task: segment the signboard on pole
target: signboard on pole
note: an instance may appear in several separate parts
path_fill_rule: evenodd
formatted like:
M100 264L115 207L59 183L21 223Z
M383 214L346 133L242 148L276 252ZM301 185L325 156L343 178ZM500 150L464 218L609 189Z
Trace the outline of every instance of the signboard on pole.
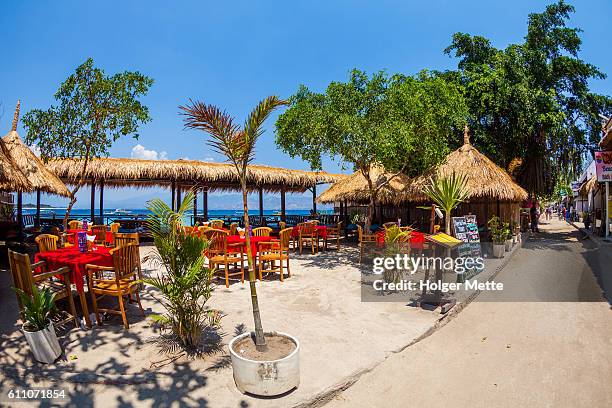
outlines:
M595 154L596 169L597 179L598 182L607 182L612 181L612 151L596 151Z

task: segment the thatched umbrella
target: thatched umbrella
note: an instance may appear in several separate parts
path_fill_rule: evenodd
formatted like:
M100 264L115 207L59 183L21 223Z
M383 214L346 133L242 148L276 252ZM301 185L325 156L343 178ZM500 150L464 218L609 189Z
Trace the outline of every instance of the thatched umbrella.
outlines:
M25 176L18 168L11 154L4 141L0 139L0 190L5 191L30 192L34 189L32 185ZM19 114L19 101L14 115L13 122L13 128L16 128Z
M328 203L345 201L358 204L367 204L370 200L370 195L368 183L366 179L360 171L358 171L335 183L317 197L317 201L321 203ZM382 166L373 166L370 173L375 185L379 185L389 180L391 180L381 188L377 196L377 203L385 205L394 203L395 199L401 192L405 190L410 183L410 179L406 176L402 174L396 175L392 173L385 171Z
M485 156L470 144L468 129L466 125L464 136L464 144L458 149L449 154L441 164L431 169L421 176L415 178L402 193L396 197L396 202L417 201L425 201L429 198L422 192L424 187L429 184L431 178L451 176L453 173L466 175L466 187L468 191L468 200L479 198L487 199L495 199L503 201L520 202L527 198L528 194L524 189L514 182L508 173Z
M14 127L6 136L2 139L12 158L17 167L27 178L34 189L53 194L63 196L69 196L70 193L62 181L44 165L40 158L36 156L32 150L22 142Z
M21 191L28 192L33 190L33 188L24 175L19 171L11 158L10 154L3 141L0 139L0 191Z

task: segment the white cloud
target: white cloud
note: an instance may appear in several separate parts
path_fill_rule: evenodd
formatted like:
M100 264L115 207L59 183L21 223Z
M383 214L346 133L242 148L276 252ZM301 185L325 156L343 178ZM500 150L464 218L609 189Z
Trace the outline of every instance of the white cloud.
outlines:
M205 157L203 161L209 162L213 162L216 160L213 157L209 156L210 157Z
M166 160L168 159L166 151L162 151L158 153L157 151L153 150L148 150L142 145L138 144L132 148L131 154L131 158L139 159L156 160Z

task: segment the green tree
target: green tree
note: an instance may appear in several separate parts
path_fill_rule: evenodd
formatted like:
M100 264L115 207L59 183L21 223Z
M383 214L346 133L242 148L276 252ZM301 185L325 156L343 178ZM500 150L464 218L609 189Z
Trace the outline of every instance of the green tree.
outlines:
M309 162L313 169L320 169L322 156L326 154L353 166L354 171L359 171L367 181L370 197L366 222L366 230L370 227L379 191L399 173L415 176L441 160L449 150L449 144L454 135L458 135L466 120L467 108L463 99L460 85L448 81L441 75L424 71L415 76L396 75L391 77L381 71L369 77L364 72L354 69L348 82L331 82L324 93L315 93L302 85L290 99L290 107L276 121L276 142L282 149L293 157L298 156ZM374 178L371 174L374 166L381 166L393 174L389 177Z
M581 42L580 29L568 27L567 23L574 8L562 0L546 7L544 12L530 14L524 43L508 45L504 50L493 47L488 39L463 33L454 34L452 43L445 52L458 58L458 71L445 73L446 77L463 85L472 120L470 126L474 134L474 143L498 164L507 169L514 160L520 163L517 179L528 191L538 194L550 194L560 174L571 177L580 170L584 158L594 150L600 137L601 126L599 114L612 114L612 99L590 92L589 80L602 79L606 76L593 65L578 58Z
M140 97L146 95L154 80L139 73L128 71L107 76L103 70L94 66L94 61L90 58L77 68L60 86L54 97L58 104L46 110L34 109L25 115L23 121L27 131L26 140L27 144L35 144L40 148L42 159L47 160L54 158L73 159L80 160L81 169L79 178L71 181L74 187L71 191L71 198L64 219L65 229L70 212L77 199L76 194L85 182L85 176L90 161L94 158L108 155L110 147L120 137L132 134L134 138L138 138L137 130L140 124L150 121L148 108L139 101Z
M270 114L278 107L288 103L275 96L269 96L260 102L249 115L242 127L235 123L234 119L225 112L215 106L192 100L187 106L181 106L185 116L185 124L187 128L199 129L209 134L211 138L209 145L218 152L226 157L234 166L240 181L242 192L245 230L249 230L247 177L249 164L254 158L256 142L263 133L262 125ZM265 351L267 347L260 315L256 286L256 281L250 235L245 233L250 290L255 328L255 338L256 350Z

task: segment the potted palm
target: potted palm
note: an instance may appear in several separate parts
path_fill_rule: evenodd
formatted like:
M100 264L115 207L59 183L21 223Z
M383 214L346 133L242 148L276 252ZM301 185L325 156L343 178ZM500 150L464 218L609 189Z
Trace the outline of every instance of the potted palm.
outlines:
M430 178L429 184L425 186L423 191L436 205L444 210L445 214L445 233L451 235L451 213L458 205L466 200L468 196L468 191L466 187L466 178L464 174L458 175L453 172L450 176L434 178Z
M489 227L491 235L493 252L493 256L497 258L503 258L505 250L505 242L507 237L507 233L503 227L500 220L498 216L493 216L488 222Z
M143 279L143 282L158 289L161 303L166 312L162 314L156 314L149 316L164 329L169 329L171 338L184 350L197 352L201 345L202 335L206 329L216 329L219 325L220 313L206 305L213 292L212 277L213 271L205 266L204 252L208 247L208 241L196 235L186 233L183 227L183 220L187 211L192 207L194 193L188 192L176 212L160 199L155 199L148 202L147 208L151 214L147 220L147 226L152 235L157 251L151 251L143 261L154 263L162 271L156 276Z
M22 328L25 337L36 360L43 363L52 363L61 355L62 351L56 335L53 323L50 318L56 310L55 303L55 294L48 288L39 289L36 285L33 285L31 296L19 288L15 288L23 308L23 317L24 321Z
M279 332L264 332L260 315L252 250L249 234L245 234L250 294L255 329L253 333L245 333L233 338L229 344L234 380L239 390L257 395L272 396L284 393L299 386L299 342L295 337ZM212 136L209 145L218 152L226 157L233 165L241 185L243 204L245 231L249 230L247 187L248 165L254 158L254 149L256 142L263 132L262 127L264 122L274 109L288 103L275 96L269 96L260 102L249 115L243 126L236 124L233 118L217 107L193 100L186 106L180 107L186 117L185 124L186 128L200 129Z

